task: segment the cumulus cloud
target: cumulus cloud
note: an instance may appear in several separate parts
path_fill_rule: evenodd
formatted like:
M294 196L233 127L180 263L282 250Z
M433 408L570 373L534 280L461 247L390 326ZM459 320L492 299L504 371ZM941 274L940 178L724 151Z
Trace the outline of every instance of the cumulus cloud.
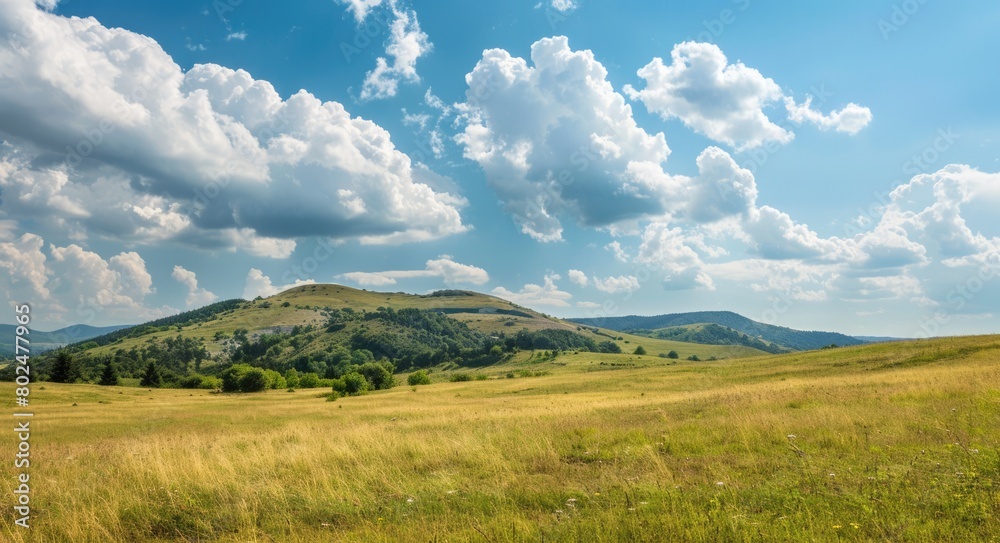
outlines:
M571 282L578 285L582 287L586 287L589 283L589 279L587 275L583 272L579 270L572 269L568 271L568 277Z
M489 183L525 233L540 241L560 241L563 230L559 215L568 214L585 226L602 226L664 212L665 187L652 185L635 180L628 166L637 161L657 170L671 153L662 134L650 135L637 125L625 100L607 81L607 71L590 51L572 51L565 36L537 40L531 47L531 65L501 49L487 50L467 78L466 103L459 105L465 128L456 139L463 146L464 156L481 164Z
M76 244L61 247L45 244L44 239L36 234L26 233L16 239L0 242L0 269L5 270L0 279L0 294L8 304L28 302L32 304L39 323L51 327L79 323L129 323L158 318L178 311L166 306L157 308L148 305L144 299L155 292L151 275L147 271L144 259L136 252L123 252L107 259Z
M808 96L803 104L798 105L792 97L785 97L785 103L789 118L793 123L809 123L813 124L822 130L834 130L852 135L856 134L868 125L873 117L870 109L851 102L839 111L834 111L825 115L812 108L812 97Z
M572 295L559 289L556 283L562 277L557 274L546 274L543 285L528 283L516 293L502 287L493 288L492 295L528 307L541 306L568 307Z
M218 299L218 296L207 290L198 286L196 274L178 265L175 265L171 277L182 284L188 291L185 301L187 307L198 307L206 305Z
M399 243L434 239L467 230L458 213L465 199L430 189L405 155L396 150L388 133L373 122L351 116L340 103L323 102L304 90L283 100L268 81L256 80L246 72L211 64L196 65L186 73L152 39L121 29L106 28L93 18L68 18L41 11L30 0L13 0L0 5L0 52L10 84L0 86L0 163L0 181L6 197L26 204L9 210L13 219L41 217L83 238L91 235L139 243L173 242L213 249L238 249L263 256L288 257L297 238L314 235L373 243ZM27 24L34 32L20 31Z
M621 262L626 263L628 262L630 257L618 241L613 241L604 247L605 249L614 253L615 259Z
M637 72L647 85L641 91L627 86L626 91L631 98L641 100L649 110L658 114L665 120L676 118L692 129L714 140L741 149L756 147L768 142L788 143L794 135L771 121L763 109L783 98L782 90L772 79L764 77L760 72L739 62L731 64L718 46L708 43L684 42L675 46L671 53L671 64L666 66L661 58L655 58Z
M226 41L244 41L248 35L246 31L239 31L235 32L228 33L226 37Z
M252 267L246 278L242 299L252 300L258 297L266 298L296 287L309 284L315 284L315 280L297 280L293 283L280 286L273 285L271 279L260 270Z
M485 269L456 262L449 255L443 255L437 259L427 261L425 270L402 270L371 272L350 272L338 275L337 278L347 280L365 286L384 286L397 284L397 280L403 279L435 277L441 278L446 285L452 286L462 284L482 285L489 282L489 275Z
M640 286L638 278L634 276L619 276L604 278L594 277L594 286L599 290L610 294L629 293L639 290Z
M658 56L636 73L646 82L641 91L627 85L625 90L631 99L642 101L649 111L656 113L665 120L679 119L688 127L714 140L742 150L770 143L784 144L794 140L794 133L772 121L764 110L783 101L791 122L799 124L810 122L823 130L831 129L853 135L868 125L872 118L871 110L851 102L841 110L825 115L813 109L811 96L800 106L773 80L740 62L731 64L717 44L685 42L674 46L671 55L671 64L667 65Z
M377 58L376 67L367 73L362 88L360 99L365 100L384 99L396 96L400 82L418 83L420 78L416 70L416 63L419 58L429 53L434 48L427 34L422 31L415 10L402 7L401 0L337 0L342 4L346 4L359 25L363 24L371 12L384 4L388 5L391 15L390 34L385 50L386 56Z
M697 251L692 247L693 239L680 228L663 223L651 223L643 232L636 262L664 272L664 286L670 290L702 289L711 290L715 289L713 280L703 269L705 265Z

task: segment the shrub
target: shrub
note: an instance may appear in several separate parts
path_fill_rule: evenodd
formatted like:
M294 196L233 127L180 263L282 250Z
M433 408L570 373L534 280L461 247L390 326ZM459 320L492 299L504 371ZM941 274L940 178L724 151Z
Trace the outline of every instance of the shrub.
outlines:
M302 375L299 380L299 388L316 388L319 384L319 378L318 374L309 372Z
M201 387L203 376L198 374L192 374L180 380L178 384L180 388L191 389L196 389Z
M420 370L413 373L408 376L407 381L408 385L414 386L419 385L423 385L432 384L429 376L425 370Z
M633 353L633 354L638 355L646 355L647 353L646 349L643 346L639 345L641 346L637 346Z
M345 386L346 394L354 395L364 393L370 389L370 385L364 375L356 372L352 372L342 376Z
M260 368L252 367L239 377L238 384L238 390L241 392L259 392L270 388L270 381L266 371Z
M687 360L692 361L700 361L700 358L696 355L692 355L688 357Z
M679 359L679 355L676 350L671 350L668 354L667 352L666 358L671 359Z
M472 376L468 373L456 373L450 376L450 382L463 382L472 381Z
M370 362L357 366L356 372L364 376L369 384L371 389L376 390L381 390L391 388L394 384L394 380L391 373L383 364Z
M276 371L268 369L264 371L267 378L269 388L274 389L280 389L287 388L287 382L283 375Z
M476 380L481 381L488 380L489 377L485 374L477 374L475 377Z
M602 342L597 345L598 352L605 353L622 353L621 347L612 341L608 340Z
M336 379L332 379L331 387L333 392L337 393L342 396L346 394L347 390L345 381L341 377Z
M295 368L290 368L292 369L287 370L284 377L287 385L290 388L294 388L299 386L300 380L298 372Z

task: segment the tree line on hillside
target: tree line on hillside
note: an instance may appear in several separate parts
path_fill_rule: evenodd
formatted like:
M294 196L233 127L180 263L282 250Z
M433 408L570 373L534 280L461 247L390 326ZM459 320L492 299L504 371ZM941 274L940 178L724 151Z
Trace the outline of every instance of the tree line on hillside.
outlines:
M356 311L350 308L326 309L324 325L293 326L289 331L253 334L245 329L217 333L213 339L222 348L213 355L200 337L178 335L151 338L127 348L101 347L97 342L80 344L36 357L33 366L36 380L113 384L125 382L147 387L205 388L247 392L273 388L326 386L346 395L393 386L393 372L426 368L446 362L468 367L484 366L500 362L519 350L622 352L612 340L595 344L594 340L570 330L549 329L487 335L441 313L427 310L380 308L374 311ZM0 370L0 379L13 380L11 367Z

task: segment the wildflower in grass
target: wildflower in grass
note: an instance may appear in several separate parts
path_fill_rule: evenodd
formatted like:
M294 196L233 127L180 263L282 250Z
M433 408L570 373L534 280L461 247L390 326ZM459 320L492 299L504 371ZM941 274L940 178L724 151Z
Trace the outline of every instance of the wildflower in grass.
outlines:
M726 484L722 481L718 481L714 484L719 487L724 487L725 485Z

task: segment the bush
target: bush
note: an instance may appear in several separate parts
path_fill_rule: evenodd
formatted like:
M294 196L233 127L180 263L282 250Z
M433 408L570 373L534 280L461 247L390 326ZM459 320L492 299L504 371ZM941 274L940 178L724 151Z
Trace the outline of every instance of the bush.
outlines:
M671 359L679 359L679 355L676 350L671 350L668 354L667 352L666 358Z
M608 353L613 354L622 352L621 347L612 341L607 340L598 344L597 347L598 352L603 353Z
M408 376L407 381L408 385L414 386L419 385L427 385L432 383L429 376L425 370L420 370L413 373Z
M299 388L316 388L319 384L319 378L318 374L314 373L305 373L300 377L299 382Z
M700 358L696 355L692 355L688 357L687 360L692 361L700 361Z
M342 376L345 386L345 392L350 395L355 395L363 393L370 389L370 385L364 375L356 372L352 372Z
M346 394L347 390L345 381L341 377L336 379L332 379L331 387L334 393L337 393L342 396Z
M488 375L484 374L477 374L475 377L476 380L480 381L484 381L489 379Z
M456 373L450 376L450 382L463 382L472 381L472 376L468 373Z
M198 374L192 374L186 377L185 377L178 382L178 386L181 388L190 389L196 389L201 387L203 376Z
M223 384L222 380L217 377L211 376L206 376L195 373L181 379L178 384L181 388L192 389L206 389L210 390L222 388Z
M391 389L394 384L394 380L391 373L383 364L372 362L368 362L357 367L355 371L363 375L369 384L371 389L376 390Z
M246 371L238 380L238 387L240 392L259 392L270 388L270 381L266 371L260 368L253 367Z
M289 388L295 388L299 386L300 380L298 372L295 368L290 368L292 369L287 370L284 377L285 377L286 383Z
M646 349L640 345L634 350L633 354L638 355L646 355L647 353Z
M272 389L280 389L287 388L287 382L283 375L276 371L268 369L264 371L268 381L268 387Z

